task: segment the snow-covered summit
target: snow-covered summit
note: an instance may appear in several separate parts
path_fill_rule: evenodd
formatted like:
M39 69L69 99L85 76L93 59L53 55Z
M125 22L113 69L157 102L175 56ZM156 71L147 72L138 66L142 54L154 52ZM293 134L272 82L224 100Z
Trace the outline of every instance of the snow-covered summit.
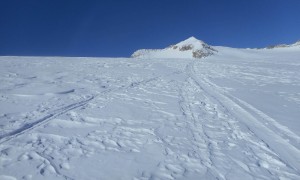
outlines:
M198 48L196 49L203 48L204 45L208 45L206 43L200 40L199 40L192 36L192 37L189 38L176 44L177 45L172 45L173 48L174 46L176 50L176 47L185 48L183 47L189 46L193 46L193 48Z
M138 50L133 53L131 57L138 58L200 58L198 59L203 58L212 55L218 51L204 42L195 38L196 37L191 37L187 39L176 44L163 49L144 49Z

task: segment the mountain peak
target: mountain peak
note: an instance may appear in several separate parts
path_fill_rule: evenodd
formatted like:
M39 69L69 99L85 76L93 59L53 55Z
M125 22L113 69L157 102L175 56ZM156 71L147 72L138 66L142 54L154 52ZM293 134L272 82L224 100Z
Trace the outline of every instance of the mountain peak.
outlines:
M139 50L133 53L131 57L140 58L198 58L198 59L206 57L214 54L218 51L213 48L204 42L200 40L199 40L192 36L192 37L189 38L174 45L172 45L164 49L154 49L150 50L145 49Z
M191 37L190 37L187 39L178 43L177 45L180 44L207 44L201 40L199 40L193 36Z
M201 41L199 40L193 36L192 36L187 39L183 41L190 42Z
M177 47L182 50L183 50L200 49L205 47L206 46L210 46L208 45L204 42L200 40L199 40L192 36L192 37L189 38L176 44L172 46L170 46L174 49L178 48Z

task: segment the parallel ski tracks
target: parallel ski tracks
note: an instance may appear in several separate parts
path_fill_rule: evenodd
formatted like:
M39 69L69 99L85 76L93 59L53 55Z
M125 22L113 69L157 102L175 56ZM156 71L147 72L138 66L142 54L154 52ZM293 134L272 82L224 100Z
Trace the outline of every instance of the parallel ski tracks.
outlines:
M228 164L235 164L241 168L245 173L253 176L255 171L263 171L262 166L259 162L261 160L272 165L272 159L286 165L286 177L299 177L300 172L299 149L293 146L286 141L279 135L266 127L261 123L249 112L232 99L220 92L214 87L210 87L205 78L201 76L201 71L198 75L194 69L196 64L196 60L186 66L186 72L188 76L185 86L186 89L181 90L187 92L183 97L183 110L185 114L189 114L189 119L194 121L194 124L190 125L196 135L200 133L201 136L205 141L208 150L207 154L210 158L206 161L212 166L208 167L219 179L226 179L222 172L218 172L219 168L213 167L219 163ZM224 141L229 144L234 144L238 146L246 152L250 153L252 157L248 157L248 161L254 163L250 166L242 163L235 158L228 156L219 146L226 143ZM281 171L272 167L264 169L272 176L277 174ZM191 101L189 99L196 97L200 95L199 102L201 99L201 104L195 104ZM243 132L240 126L244 126L248 132ZM261 154L267 154L262 160ZM231 137L241 136L236 140ZM225 120L221 118L225 115ZM220 156L224 157L222 160ZM287 148L286 151L283 147ZM257 178L261 177L253 177Z

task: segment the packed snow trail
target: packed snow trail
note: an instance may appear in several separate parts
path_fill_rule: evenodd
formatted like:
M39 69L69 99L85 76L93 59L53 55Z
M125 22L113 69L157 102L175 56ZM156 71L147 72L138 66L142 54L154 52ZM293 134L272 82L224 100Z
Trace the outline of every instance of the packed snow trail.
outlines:
M289 70L279 76L272 70L276 64L269 65L263 57L272 57L272 53L261 52L254 56L251 51L245 51L242 56L236 54L225 56L222 62L219 57L210 57L204 60L178 59L144 59L66 58L1 57L0 114L1 131L0 158L0 179L171 179L300 179L299 164L299 135L291 125L297 114L292 108L284 109L289 120L284 125L279 111L272 114L248 100L247 95L253 93L237 94L232 90L240 88L234 84L241 82L249 89L253 88L249 76L265 78L257 83L264 83L264 86L255 86L255 92L265 93L268 85L267 78L273 84L277 81L281 88L290 87L283 90L287 98L280 100L283 104L299 106L297 92L300 82L296 75L298 71L290 65L299 66L298 60L283 61L275 60L279 67L284 63ZM239 60L235 57L246 57L245 54L249 56L248 60ZM223 77L224 82L219 82L219 77ZM240 74L234 78L231 73ZM252 64L254 68L247 68ZM233 77L229 81L226 77ZM261 70L262 65L265 69Z

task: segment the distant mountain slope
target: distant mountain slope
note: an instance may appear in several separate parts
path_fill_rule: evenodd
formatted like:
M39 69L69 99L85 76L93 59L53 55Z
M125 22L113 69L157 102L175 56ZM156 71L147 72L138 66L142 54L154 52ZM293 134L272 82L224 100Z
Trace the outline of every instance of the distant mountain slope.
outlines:
M176 44L163 49L144 49L138 50L133 53L131 57L136 58L198 58L202 58L213 55L214 54L218 51L204 42L195 38L196 37L191 37L189 38Z
M284 44L272 45L265 48L267 49L282 48L292 47L296 47L300 48L300 40L295 43L291 44Z

